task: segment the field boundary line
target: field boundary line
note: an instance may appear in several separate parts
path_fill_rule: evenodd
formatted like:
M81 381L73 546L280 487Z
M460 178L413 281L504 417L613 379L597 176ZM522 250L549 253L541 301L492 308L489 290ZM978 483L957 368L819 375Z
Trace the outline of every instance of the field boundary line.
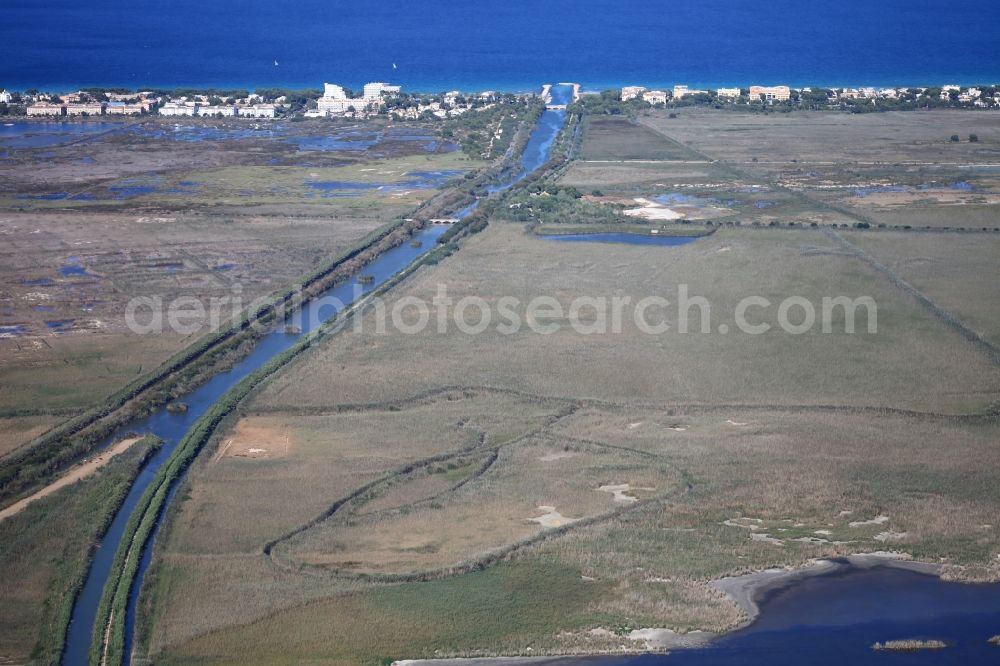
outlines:
M390 411L413 408L435 402L442 396L451 393L494 393L530 400L571 403L576 403L581 406L611 409L635 409L662 410L669 416L696 413L710 413L724 411L767 411L797 413L816 413L866 414L878 416L894 416L953 421L976 421L997 418L997 413L990 409L964 414L925 411L888 406L817 404L737 403L684 403L624 402L608 399L540 394L492 385L450 385L422 391L407 397L367 403L343 403L316 406L284 405L256 406L246 412L251 415L286 414L305 416L328 416L338 414L371 411Z
M852 243L832 229L824 229L825 233L838 242L847 249L857 258L861 260L888 279L891 284L909 295L934 316L957 332L981 351L987 354L995 365L1000 365L1000 349L992 343L970 328L956 316L936 303L887 266L883 264L862 248Z

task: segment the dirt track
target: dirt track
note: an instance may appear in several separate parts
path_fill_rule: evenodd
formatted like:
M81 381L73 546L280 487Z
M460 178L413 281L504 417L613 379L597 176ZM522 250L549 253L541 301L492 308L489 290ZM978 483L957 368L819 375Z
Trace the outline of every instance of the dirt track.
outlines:
M94 473L109 462L112 458L125 451L134 444L142 440L142 436L122 440L99 454L74 467L55 481L29 496L0 511L0 521L19 513L35 500L40 499L53 493L60 489Z

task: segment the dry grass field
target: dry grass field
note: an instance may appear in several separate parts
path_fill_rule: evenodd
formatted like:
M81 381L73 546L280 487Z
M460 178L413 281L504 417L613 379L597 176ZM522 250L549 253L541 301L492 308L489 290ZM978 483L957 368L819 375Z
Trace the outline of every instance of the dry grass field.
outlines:
M677 112L677 118L669 118L665 112L655 112L642 120L645 124L714 159L749 163L755 156L765 167L770 163L833 163L853 167L867 164L926 163L934 165L995 163L1000 155L997 146L1000 141L1000 114L988 111L969 113L958 110L943 110L865 114L835 114L820 112L762 115L720 113L698 109L684 109ZM966 138L972 133L978 134L979 143L969 143ZM952 134L960 135L962 141L956 144L949 141Z
M376 228L409 211L438 192L449 179L482 165L435 138L432 127L392 128L380 124L254 124L201 121L111 123L112 131L50 146L9 149L0 174L0 414L18 416L22 413L82 410L151 369L208 330L208 312L197 321L204 327L196 332L137 335L126 327L126 304L135 297L157 298L166 304L179 297L194 297L207 306L214 299L239 299L242 306L285 287ZM1 450L10 451L26 429L11 422L13 431Z
M625 643L622 626L722 631L741 622L740 611L704 584L715 577L831 555L891 549L954 565L949 576L994 576L1000 538L992 524L1000 502L995 486L997 424L977 415L1000 396L1000 371L990 358L824 231L726 229L682 247L558 243L529 236L520 225L493 224L446 261L409 279L388 302L432 295L444 283L451 298L552 295L565 304L577 296L670 294L681 281L713 304L712 333L647 335L627 325L621 335L580 335L565 316L545 319L564 328L548 336L525 330L513 335L375 332L373 310L364 315L362 332L345 331L322 342L264 385L245 413L194 469L160 552L156 581L147 590L150 613L149 653L158 663L231 662L250 654L265 664L317 659L348 665L404 657L599 651ZM871 295L878 303L878 333L770 334L717 333L740 297L759 294L776 301L787 295ZM340 460L345 454L394 461L356 469ZM261 552L264 543L281 536L268 556Z
M521 301L520 320L527 323L526 305L536 296L553 296L561 305L562 313L535 323L558 325L557 331L542 336L523 324L518 334L503 335L498 317L481 335L465 335L453 325L441 336L434 325L415 335L378 335L372 311L359 334L350 332L321 345L264 388L260 401L273 406L325 405L331 400L325 388L334 379L338 401L362 403L404 398L450 385L497 386L539 395L583 397L623 402L867 406L890 406L946 412L976 412L996 400L1000 370L986 357L822 231L744 230L726 228L688 245L671 248L591 243L577 244L534 238L517 225L494 225L463 248L456 258L417 276L398 294L432 301L441 283L454 301L472 294L494 304L505 295ZM682 284L688 285L689 296L708 299L709 333L701 334L701 308L691 306L687 333L680 332L679 307L653 308L646 315L650 323L667 322L671 329L659 335L641 332L626 309L620 335L580 335L569 318L569 306L576 297L629 296L634 304L647 296L662 296L677 305ZM801 335L787 335L777 324L778 303L790 296L805 297L819 314L823 297L871 297L877 304L877 334L868 334L863 309L858 313L857 334L845 334L843 316L831 321L831 333L823 333L820 325ZM739 301L752 295L770 299L772 306L748 311L747 321L772 324L762 336L737 331L734 312ZM580 324L594 323L593 307L579 312Z
M917 209L931 227L951 226L942 211L991 216L997 175L963 165L988 162L1000 139L994 115L973 113L751 116L683 109L672 119L656 112L634 123L620 118L587 119L581 156L559 176L598 205L656 196L680 208L722 210L710 235L677 247L552 241L498 220L462 242L460 251L418 271L355 319L358 326L324 338L267 381L222 425L186 477L160 537L142 598L138 656L156 663L325 663L366 666L401 658L643 651L646 643L628 638L635 627L724 632L745 619L738 607L706 584L721 576L849 553L892 550L944 565L945 576L961 579L1000 579L998 514L1000 364L997 359L996 250L993 232L902 231L888 216ZM478 335L460 331L451 317L413 333L377 325L380 309L415 322L414 297L430 304L443 285L453 305L467 295L484 299L494 317ZM804 300L821 316L823 297L872 298L878 314L859 308L852 334L843 308L797 335L780 329L779 303L792 296L802 299L787 318L797 325ZM281 180L292 173L260 164L212 171L212 179L237 181L258 168ZM769 300L746 313L747 322L772 326L760 335L740 330L736 307L748 296ZM652 334L634 322L634 306L645 297L668 298L646 311L646 322L670 327ZM521 325L515 333L497 327L504 297ZM709 305L681 306L680 286ZM950 144L948 135L974 133L981 142ZM627 299L617 331L612 298ZM534 296L554 298L544 309L526 310ZM610 333L597 333L603 304ZM864 221L887 229L846 229Z
M853 243L861 247L898 276L918 289L939 306L955 314L974 331L996 345L1000 345L1000 237L979 235L944 236L937 234L907 235L903 237L889 232L856 232L845 236Z
M835 217L823 219L769 205L763 220L851 224L864 221L874 226L1000 231L1000 127L1000 114L991 112L973 113L945 110L911 113L852 114L800 113L765 116L718 113L701 110L683 110L670 119L665 113L651 113L640 122L696 152L704 159L716 160L715 166L761 187L761 191L775 189L793 194L804 208ZM957 143L950 140L952 134L961 137ZM976 135L978 142L969 141L969 135Z
M60 421L60 417L52 415L37 415L33 416L12 417L0 419L0 456L4 455L29 442L44 433Z
M663 135L627 118L619 116L589 116L584 120L586 139L579 158L587 161L644 160L700 160L699 155Z

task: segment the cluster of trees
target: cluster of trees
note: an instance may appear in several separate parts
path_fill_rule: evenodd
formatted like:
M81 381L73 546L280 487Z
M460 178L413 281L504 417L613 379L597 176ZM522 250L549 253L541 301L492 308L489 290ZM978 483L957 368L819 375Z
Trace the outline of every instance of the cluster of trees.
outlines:
M386 112L416 108L420 106L435 103L440 104L442 109L448 110L452 109L452 102L457 107L467 107L473 109L480 108L496 102L502 104L513 104L518 102L518 96L512 93L497 93L494 100L486 99L477 95L473 96L459 95L453 98L447 97L444 93L436 94L405 93L401 92L386 99L384 108Z
M595 224L608 225L635 222L622 214L624 206L599 204L586 200L577 188L558 184L553 182L537 182L506 197L503 202L502 216L507 220L519 222L534 222L540 224L569 224L582 225ZM601 195L595 189L593 195Z
M606 90L597 95L582 95L579 99L568 106L567 111L572 114L607 115L627 115L632 116L637 115L640 111L650 108L650 104L639 98L623 101L618 90Z
M505 153L518 129L520 121L529 110L529 104L512 94L488 109L470 111L454 118L442 119L430 115L431 119L442 122L442 137L456 141L460 145L463 152L472 157L496 157ZM498 128L500 132L499 137L494 136Z

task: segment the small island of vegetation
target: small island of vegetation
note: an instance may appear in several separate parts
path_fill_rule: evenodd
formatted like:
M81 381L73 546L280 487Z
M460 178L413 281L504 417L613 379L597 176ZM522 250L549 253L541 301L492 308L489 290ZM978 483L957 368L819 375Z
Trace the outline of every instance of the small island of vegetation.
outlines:
M877 642L872 645L872 649L878 651L886 650L891 651L906 651L931 650L943 649L948 646L945 642L940 640L926 640L908 639L906 640L895 640L887 641L883 643Z

